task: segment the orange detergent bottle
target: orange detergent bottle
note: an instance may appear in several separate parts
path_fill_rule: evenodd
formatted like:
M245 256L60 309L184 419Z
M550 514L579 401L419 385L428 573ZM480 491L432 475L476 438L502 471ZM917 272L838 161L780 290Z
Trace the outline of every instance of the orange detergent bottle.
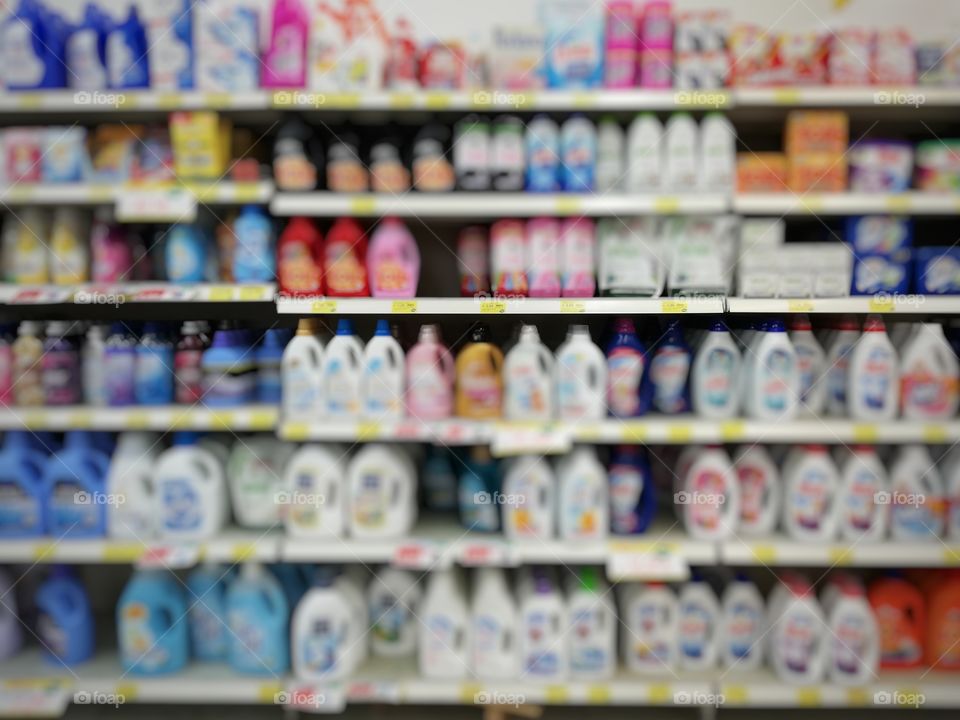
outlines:
M960 574L952 570L932 588L928 601L928 620L926 654L927 664L933 668L956 671L960 669Z
M503 355L500 349L492 343L489 329L486 325L479 323L472 329L470 341L457 355L455 366L456 376L455 414L460 417L475 419L491 419L500 417L503 397L503 382L502 375Z
M926 609L923 596L915 586L903 578L888 577L874 581L869 588L868 598L875 615L880 635L880 668L912 668L921 666L924 661L924 645L927 632Z

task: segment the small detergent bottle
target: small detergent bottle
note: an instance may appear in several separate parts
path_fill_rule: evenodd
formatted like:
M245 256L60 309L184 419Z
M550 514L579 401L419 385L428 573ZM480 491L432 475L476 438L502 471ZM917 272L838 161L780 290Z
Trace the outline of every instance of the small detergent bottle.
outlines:
M942 577L929 593L928 608L929 619L926 650L927 664L938 670L957 671L960 667L960 624L957 619L960 615L960 577L953 571L948 576Z
M490 135L490 123L485 117L472 113L458 121L454 128L454 140L452 150L454 167L456 172L458 189L466 191L484 191L490 189L491 140Z
M208 263L209 243L202 228L196 223L190 224L176 224L171 227L166 239L164 256L167 280L176 283L199 283L205 280Z
M464 678L469 667L469 613L462 578L456 568L437 568L429 573L426 592L418 609L419 622L417 646L419 671L421 676L431 679L453 680Z
M44 343L42 339L43 326L37 321L22 321L18 327L17 338L12 344L11 348L13 363L13 379L12 392L15 405L23 407L31 407L42 406L45 402L42 367L43 361Z
M557 505L558 515L558 534L561 539L573 541L598 541L606 538L609 530L609 512L608 483L606 470L597 458L595 449L591 446L578 446L568 455L563 457L557 465L557 474L559 485Z
M719 447L705 447L682 476L683 489L675 494L674 501L681 506L683 520L689 534L698 539L711 540L729 538L737 532L740 513L739 487L733 467L725 450Z
M324 290L324 279L321 258L321 250L323 239L313 220L305 217L294 217L288 223L279 238L277 246L277 267L278 289L280 293L292 298L323 295Z
M450 449L431 445L426 447L426 456L421 466L420 473L422 484L422 495L424 504L429 510L443 512L456 512L458 506L457 495L457 488L458 480L453 468L452 461L454 454Z
M341 318L338 322L336 333L325 348L321 369L323 384L321 392L325 405L325 417L333 421L360 417L362 407L363 361L364 349L356 335L352 320Z
M305 85L307 69L307 49L310 20L307 9L302 0L275 0L273 4L270 40L262 60L263 70L261 85L266 88L301 88Z
M625 133L615 118L607 117L601 119L598 127L597 148L596 189L599 194L618 193L622 191L625 183L625 162L626 144Z
M106 59L105 55L106 33L106 19L96 6L91 3L86 6L81 22L70 29L66 39L64 60L68 68L67 77L68 86L73 89L84 90L102 90L107 88Z
M135 400L138 405L164 405L172 403L174 399L174 347L159 323L149 322L144 325L144 331L136 350L135 377Z
M740 447L734 458L734 470L736 474L740 504L740 514L738 522L738 532L746 536L759 536L768 535L775 527L779 518L781 497L779 469L764 446L760 444Z
M188 606L181 583L168 571L159 569L138 569L126 585L117 604L117 630L120 660L124 673L139 676L155 676L175 673L185 667L189 658L189 622L183 622L188 613Z
M561 224L560 235L562 297L585 298L593 298L596 288L596 227L591 219L583 217L565 219Z
M11 215L4 219L3 238L4 277L7 282L23 284L45 284L50 281L49 260L49 251L44 244L49 232L49 217L41 213L39 208L28 208L20 211L19 218Z
M490 227L490 267L494 296L523 297L529 295L528 268L528 257L531 253L528 243L524 224L516 220L499 220Z
M500 468L487 446L473 446L465 462L459 479L457 492L460 523L464 528L480 532L497 532L501 528L499 509L493 501L494 495L500 492Z
M901 403L904 419L933 421L950 419L956 416L960 399L960 363L945 337L942 323L921 323L903 349L900 370Z
M321 567L316 574L313 586L308 590L294 610L291 621L291 656L293 673L298 679L335 682L347 679L353 670L352 660L355 656L349 643L350 636L356 631L350 628L355 618L348 598L335 587L333 570Z
M294 446L269 435L260 435L236 440L232 447L226 467L233 513L238 524L243 527L266 529L282 523L280 495L286 489L283 480L284 469L294 450Z
M81 372L84 403L96 407L101 407L107 405L106 388L106 371L105 367L107 327L101 324L94 324L89 327L81 352Z
M336 220L328 232L323 248L323 264L327 295L335 297L368 297L370 293L367 266L367 243L366 234L354 218L344 217Z
M839 321L827 345L825 358L827 394L825 408L828 415L836 417L846 416L848 411L847 391L852 384L849 380L849 365L852 352L860 337L859 325L854 317L846 316Z
M764 605L763 599L755 584L742 576L727 585L722 596L718 646L720 663L724 671L748 672L759 668L763 661L763 634L765 630Z
M637 336L633 322L625 317L614 322L613 335L606 348L607 364L607 405L610 416L624 418L636 417L645 413L649 405L649 396L647 372L648 364L648 355L646 347Z
M124 322L111 323L109 334L106 339L104 355L106 405L113 407L134 405L136 401L136 386L137 346L136 341L129 333Z
M133 265L133 252L122 227L113 222L111 212L106 209L100 209L95 214L90 238L91 256L91 280L95 283L113 283L125 281Z
M572 421L599 421L606 415L607 364L603 351L591 340L589 327L585 325L571 325L566 340L557 350L556 361L557 410L560 419Z
M363 352L363 374L361 384L361 414L368 419L377 421L401 418L404 414L405 358L401 345L392 334L388 321L382 318L377 323L374 335L368 342Z
M697 671L713 670L717 666L721 636L721 612L719 602L713 590L706 581L695 579L683 585L678 598L678 638L680 667L684 670Z
M176 345L174 354L175 394L175 402L179 404L195 404L203 398L203 384L202 356L208 342L203 324L197 321L185 321L181 329L181 335Z
M677 597L671 589L661 582L653 582L645 584L622 584L620 596L621 619L628 631L621 633L622 651L626 667L630 672L646 674L661 674L674 671L679 662L678 650L679 608Z
M0 538L9 539L37 537L45 533L45 513L46 495L43 480L45 457L37 448L28 431L11 431L5 433L3 446L0 452L0 495L3 499L0 509Z
M838 494L840 479L837 468L824 445L807 445L792 448L785 461L782 469L784 488L782 525L787 535L796 540L812 542L824 542L836 538L839 513Z
M555 492L556 484L555 475L548 461L534 456L524 455L511 460L504 471L502 489L499 495L489 499L501 506L503 533L508 540L549 540L555 535L556 509Z
M672 321L668 326L663 339L654 351L650 366L650 380L653 388L652 393L653 406L660 412L672 415L686 412L690 410L689 391L689 382L691 363L691 351L684 338L682 328L678 322Z
M518 342L506 354L504 362L504 383L505 389L504 414L507 419L516 420L550 420L554 415L554 356L541 342L537 328L533 325L522 325Z
M596 128L592 121L580 114L574 114L563 123L560 133L560 158L561 162L560 173L562 189L568 192L589 193L594 192L597 157L597 141Z
M797 355L781 320L775 319L768 323L765 330L758 334L752 351L751 372L745 373L749 386L747 390L749 416L759 420L790 420L796 415L800 390Z
M606 23L604 67L604 87L618 89L633 88L636 82L638 17L632 0L609 0L606 4Z
M161 451L159 434L131 430L120 434L115 452L111 456L106 482L106 497L123 498L123 502L111 503L107 508L107 533L110 537L134 540L146 540L156 536L156 500L154 494L153 471Z
M941 475L926 446L920 445L905 445L900 448L890 468L890 534L894 541L935 541L944 534L946 522L945 501L946 493Z
M416 497L417 487L416 470L408 455L396 447L383 444L370 444L358 451L350 461L347 471L347 492L351 534L357 539L380 539L401 538L409 533L416 519Z
M420 254L416 241L404 223L397 218L387 217L379 223L371 238L370 245L367 255L367 267L371 296L381 298L416 298L420 272Z
M469 666L472 674L481 680L508 680L518 677L521 671L519 646L520 632L519 612L514 594L508 585L504 569L492 567L481 567L475 571L470 604L469 649Z
M477 323L472 330L470 340L457 355L455 364L456 376L455 399L455 413L457 417L481 420L500 418L502 413L503 391L503 353L492 341L489 329L484 323Z
M282 359L285 348L290 339L290 332L284 328L269 328L264 333L260 343L255 352L255 362L257 367L256 388L256 403L276 406L282 402Z
M611 677L616 667L617 659L617 618L609 586L594 568L587 567L566 575L566 624L568 629L570 677L575 680L600 680Z
M554 574L546 567L531 568L526 566L519 570L518 592L520 615L520 649L522 676L534 681L563 681L569 676L569 639L566 635L566 607Z
M271 219L261 207L254 205L244 205L234 222L235 247L232 261L233 265L232 272L235 282L242 283L273 282L276 275L275 231Z
M228 514L226 484L224 466L212 451L196 443L196 436L192 434L177 434L174 439L174 445L161 454L155 466L154 485L157 504L158 528L162 538L187 541L206 539L215 536L224 525Z
M382 567L374 575L366 591L368 614L367 621L371 634L371 648L374 655L381 657L410 657L415 653L417 645L418 621L416 611L420 604L421 591L417 576L413 572L391 567Z
M889 480L883 464L872 446L855 446L841 454L839 465L840 481L837 497L838 526L840 539L851 541L879 541L885 538L889 522L889 500L893 500L889 488Z
M54 212L50 240L50 252L52 256L50 264L51 281L57 285L71 285L88 282L90 260L87 240L89 236L90 224L89 216L77 207L57 207Z
M323 378L321 371L323 360L323 346L317 335L317 322L310 318L301 318L298 323L296 333L284 350L281 362L282 390L282 413L285 420L302 422L322 419L325 408L323 400Z
M440 338L438 325L423 325L420 329L417 343L409 350L406 360L406 405L408 415L417 420L424 421L444 420L453 414L454 395L453 390L456 375L455 364L451 354Z
M560 167L561 157L560 129L554 120L545 115L536 115L527 126L524 140L526 157L526 190L532 192L557 192L560 188Z
M37 634L43 649L45 661L61 666L71 667L88 660L94 653L94 620L89 599L82 583L74 574L72 570L64 566L55 566L47 577L37 588L34 602L37 610Z
M529 297L559 297L561 293L560 273L561 269L560 224L556 219L543 217L528 221L526 227L526 273L529 283Z
M72 331L76 324L65 321L54 321L47 325L44 343L44 353L41 360L41 374L46 406L78 405L82 403L81 381L82 377L80 359L79 345Z
M229 667L240 674L277 676L288 669L290 660L288 627L289 611L288 603L278 580L258 563L246 563L227 589L225 601L227 620L229 629L228 652Z
M851 418L864 421L875 421L890 420L896 417L899 407L899 365L897 353L887 334L883 320L879 316L869 315L865 322L862 336L851 352L848 374L850 382L847 393L848 413Z
M490 278L488 230L482 226L472 225L464 228L458 233L456 248L457 261L460 280L460 293L462 297L482 297L490 292Z
M827 662L827 675L830 681L843 685L863 686L870 683L879 670L880 642L878 626L864 589L856 578L844 575L833 579L832 584L825 589L822 598L823 608L830 634L830 640Z
M786 576L772 593L768 606L769 644L770 662L776 674L782 681L793 684L816 684L824 678L829 649L828 630L823 613L811 586L802 577Z
M150 83L149 62L149 50L145 26L140 21L136 6L131 6L126 20L118 24L113 24L107 32L105 47L105 53L108 85L112 89L129 89L148 88Z
M186 584L190 604L188 614L190 634L191 657L201 661L225 661L228 656L229 634L227 623L226 602L226 591L232 575L231 569L220 564L205 561L187 575Z
M631 445L620 445L614 451L608 473L611 532L615 535L626 535L641 534L646 531L656 511L656 500L651 469L645 453L640 447Z
M824 377L825 367L825 354L820 344L813 333L809 318L805 315L801 314L793 317L791 323L790 339L796 353L800 395L800 403L799 410L802 415L818 417L822 414L826 397L827 385Z
M693 361L691 383L691 395L693 411L700 417L711 419L727 419L735 417L740 409L742 356L726 325L721 321L715 321L711 325L697 351Z
M290 458L283 470L283 491L279 497L282 515L287 535L295 537L339 537L345 535L348 516L346 493L346 470L341 447L329 445L311 444L302 446Z
M232 327L230 323L224 322L223 326L214 332L210 347L204 351L202 359L204 403L210 407L236 407L252 403L256 395L257 370L254 355L251 349L248 331Z
M870 584L867 595L878 627L880 644L880 669L903 669L920 667L924 664L925 645L927 634L927 610L924 597L914 585L901 577L892 576L877 579Z
M47 533L58 538L82 538L103 537L106 533L106 513L108 502L122 502L122 498L109 498L105 493L106 478L109 470L109 456L93 447L89 432L70 431L66 434L64 448L46 460L43 472L42 483L46 501L44 525Z
M655 192L661 188L665 169L664 148L664 127L654 113L645 112L637 115L631 123L627 132L625 190L634 193Z
M18 614L16 595L13 591L14 587L12 577L4 570L0 568L0 592L4 598L4 603L0 607L0 661L4 661L16 656L23 644L23 635L21 623Z
M525 162L525 125L519 117L512 115L501 115L494 118L491 130L491 139L490 156L492 189L499 192L521 192L524 188L526 163Z

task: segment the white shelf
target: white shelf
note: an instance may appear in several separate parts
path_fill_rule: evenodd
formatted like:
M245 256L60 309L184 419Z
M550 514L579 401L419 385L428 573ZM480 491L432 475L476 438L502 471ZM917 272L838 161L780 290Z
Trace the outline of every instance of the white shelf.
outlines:
M0 409L0 429L60 430L79 429L120 431L138 429L144 430L271 431L277 426L278 408L272 405L254 405L237 408L219 409L197 406L166 405L151 407L145 406L111 407L75 406L35 408L7 407Z
M274 283L228 284L208 283L188 284L152 282L111 283L86 283L75 285L40 285L0 284L0 304L13 305L43 305L62 304L115 306L128 303L193 302L269 302L274 299L276 288Z
M732 92L731 103L737 107L787 107L870 108L878 111L898 107L921 109L925 107L960 107L960 90L953 88L921 87L898 87L870 86L864 87L824 86L818 87L735 88Z
M273 216L293 216L336 217L344 215L359 217L377 217L384 216L446 218L486 218L551 216L616 216L692 214L719 214L728 210L729 202L725 195L708 193L661 195L600 195L571 193L477 192L422 193L411 191L400 195L368 193L358 194L319 192L291 193L277 192L270 206Z
M202 110L206 109L244 111L254 111L270 109L272 96L266 91L258 90L242 92L158 91L146 90L122 92L108 90L89 92L60 89L53 90L0 93L0 113L21 113L35 115L39 113L95 114L114 115L118 112L155 112L164 113L179 110Z
M888 538L880 542L856 541L836 541L829 543L813 543L800 541L781 536L758 538L741 537L721 542L719 546L719 555L722 563L733 566L834 567L904 568L908 567L931 568L960 566L960 543L935 539L925 543L895 541Z
M267 204L274 195L274 183L270 180L254 182L235 182L225 180L211 183L189 182L181 184L156 184L148 183L143 185L125 184L68 183L15 184L0 192L0 202L14 206L28 205L45 206L76 205L113 205L126 194L141 191L152 191L184 187L194 195L199 202L213 204Z
M880 193L854 193L850 192L828 193L739 193L733 199L733 212L746 215L849 215L893 213L897 214L950 216L960 213L960 194L910 191L896 194Z
M797 298L793 299L773 298L740 298L730 297L726 299L726 312L734 314L779 314L800 313L817 314L821 313L840 314L893 313L900 315L960 314L960 295L948 296L905 294L883 294L875 296L856 296L833 298Z

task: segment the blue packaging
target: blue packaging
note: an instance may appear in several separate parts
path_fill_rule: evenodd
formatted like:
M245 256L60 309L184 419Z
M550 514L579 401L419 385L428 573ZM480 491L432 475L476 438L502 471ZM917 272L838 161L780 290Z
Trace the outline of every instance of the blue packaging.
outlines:
M648 411L651 403L652 391L649 375L649 355L646 347L637 336L635 327L630 319L622 318L615 322L612 337L604 349L607 360L608 380L607 402L609 414L613 417L627 418L641 416Z
M83 18L80 24L70 27L65 43L65 61L68 69L67 80L69 87L79 90L102 90L108 87L106 60L106 48L108 31L112 24L111 19L91 3L86 6Z
M194 40L194 5L200 5L194 0L151 0L150 4L143 7L150 55L150 87L154 90L186 90L194 88L194 67L195 63Z
M579 114L575 114L565 121L562 127L560 137L561 183L564 191L584 193L592 192L594 188L597 153L597 137L596 128L592 121Z
M929 294L960 294L960 247L926 247L915 250L915 287L917 292Z
M170 339L166 337L159 323L147 322L136 350L135 384L134 389L136 403L140 405L164 405L174 403L174 346Z
M52 127L43 131L43 144L45 151L41 159L42 176L44 183L71 183L82 182L89 171L89 165L86 148L87 134L86 128L75 126L70 128Z
M45 459L43 455L36 447L28 431L10 431L5 434L3 447L0 451L0 538L26 538L44 535L44 501L45 495L42 482L42 475Z
M279 583L290 608L295 608L307 590L309 584L304 574L298 565L290 563L274 563L268 566L269 571Z
M209 244L203 229L195 224L176 224L170 228L165 244L164 261L167 278L171 283L196 283L205 281L207 268Z
M147 39L145 27L141 22L135 6L131 6L126 20L108 29L106 44L106 61L108 85L111 89L132 89L149 88L150 82Z
M202 661L218 661L227 659L228 635L226 612L226 590L231 573L226 567L216 564L205 563L191 572L187 577L186 584L190 596L189 623L192 657Z
M679 414L690 410L689 381L692 354L683 336L682 328L677 320L669 323L663 339L658 345L651 361L649 374L653 389L652 401L655 408L665 414Z
M611 532L619 536L644 533L657 510L651 469L644 450L640 446L630 445L617 446L614 451L608 473Z
M201 362L204 403L211 407L235 407L252 403L256 397L257 371L254 355L250 350L250 342L247 332L227 326L215 331L211 345L203 354Z
M117 604L117 631L121 667L125 674L144 676L162 675L178 671L186 665L189 655L189 628L184 619L189 611L181 584L166 569L137 570L125 587Z
M233 256L233 272L234 280L239 283L254 282L269 282L274 280L276 275L275 250L275 235L272 221L263 208L253 205L245 205L241 210L234 224L235 246Z
M605 4L589 0L540 0L538 8L539 19L545 35L544 73L547 87L561 89L583 89L601 87L603 79L603 62L605 50L605 25L606 21Z
M889 293L904 293L908 291L910 280L910 251L901 251L892 255L876 254L858 254L854 264L851 295L871 295L882 292Z
M281 365L283 352L290 339L290 332L284 328L271 328L265 332L261 343L256 352L257 377L256 386L256 402L267 404L279 404L282 398Z
M491 456L488 449L483 447L476 447L471 450L471 455L463 464L463 471L460 476L458 488L458 502L461 525L473 531L484 532L497 532L500 528L500 514L499 507L494 501L494 495L501 490L499 465Z
M913 220L907 217L880 215L871 215L867 216L853 216L846 219L845 226L845 240L852 246L855 256L864 253L891 256L912 247L913 237Z
M443 512L452 512L457 510L457 477L451 462L451 453L448 449L435 446L428 446L426 458L423 463L421 473L421 482L423 487L424 501L427 508L432 511Z
M111 325L110 333L105 343L104 358L105 368L104 372L106 404L112 407L131 405L135 403L136 353L136 342L128 333L124 323L118 322Z
M49 457L44 466L42 482L45 499L44 512L44 523L47 533L57 538L82 538L103 537L106 533L106 513L108 504L119 500L106 494L105 488L110 462L109 457L95 448L88 433L81 431L69 431L66 435L64 449Z
M257 563L244 564L238 577L230 583L226 597L227 616L230 630L228 658L230 666L234 671L246 674L275 676L286 671L289 665L288 602L279 581Z
M531 192L555 192L559 189L560 165L560 131L555 121L545 115L536 115L527 126L525 134L526 174L526 189Z
M41 641L45 661L58 665L74 666L90 658L94 650L94 621L90 602L83 585L70 569L64 566L54 566L50 575L38 586L35 597L35 604L38 612L37 633Z
M20 0L19 6L0 24L0 64L6 89L15 91L65 87L66 81L66 69L63 60L65 39L67 34L67 25L61 16L48 10L37 0Z

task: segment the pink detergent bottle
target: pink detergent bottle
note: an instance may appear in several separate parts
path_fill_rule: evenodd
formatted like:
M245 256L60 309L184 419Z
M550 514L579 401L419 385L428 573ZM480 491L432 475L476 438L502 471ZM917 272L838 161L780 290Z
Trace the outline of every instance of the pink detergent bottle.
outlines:
M560 297L560 223L554 218L534 218L527 223L526 233L528 250L527 273L529 280L529 293L530 297Z
M595 292L595 226L592 219L581 217L564 220L561 226L560 237L562 297L581 298L593 297Z
M99 214L96 219L91 234L91 280L95 283L113 283L132 279L128 275L133 264L133 256L131 247L121 227L110 221L109 217L104 214Z
M367 264L370 292L373 297L399 299L416 297L420 266L420 255L415 239L404 224L397 218L389 217L380 222L372 236L367 254Z
M300 88L305 87L307 60L307 42L309 23L309 18L306 7L301 0L275 0L273 8L271 38L263 59L264 68L262 82L264 88Z
M415 419L425 421L442 420L450 417L453 413L454 397L455 364L451 354L441 341L437 325L422 325L420 331L418 341L408 352L406 363L406 403L408 415Z
M637 16L634 6L633 0L607 0L607 25L604 70L604 85L608 88L629 88L634 86L636 77L637 63Z

